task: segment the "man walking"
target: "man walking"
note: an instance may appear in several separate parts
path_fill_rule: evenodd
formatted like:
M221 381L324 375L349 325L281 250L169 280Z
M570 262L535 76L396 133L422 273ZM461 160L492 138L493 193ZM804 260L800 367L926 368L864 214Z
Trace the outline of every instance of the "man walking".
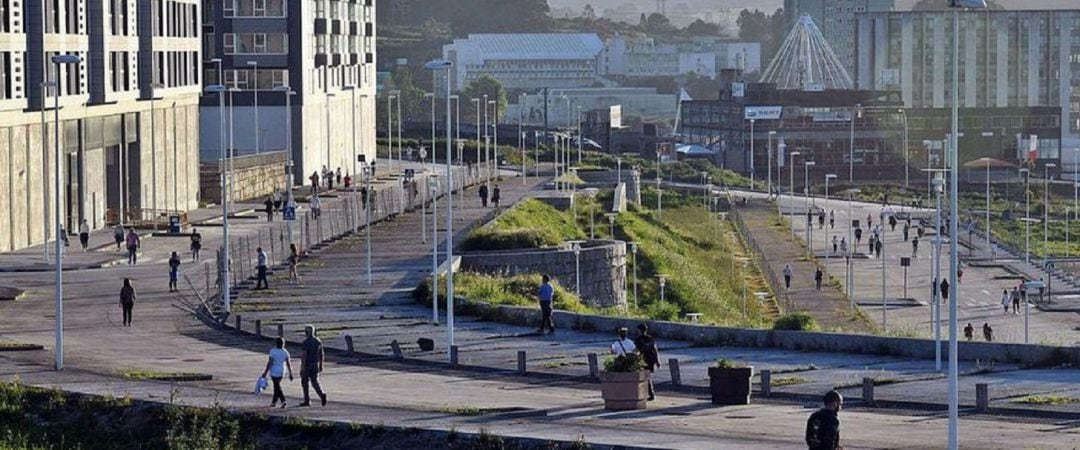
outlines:
M190 248L192 255L192 261L196 262L199 260L202 243L202 237L200 233L194 227L192 230L190 240Z
M501 198L501 191L498 185L496 184L493 189L491 197L491 201L494 208L498 208Z
M905 242L909 240L910 223L905 223L902 230L903 234L903 239Z
M855 248L857 251L858 246L861 245L862 229L863 228L859 227L854 229L854 236L856 241Z
M177 252L173 251L168 261L169 269L169 292L177 292L178 273L181 262Z
M829 215L829 221L830 229L834 229L835 227L835 210L830 210Z
M836 254L838 247L838 237L835 235L833 235L831 240L832 244L832 253Z
M814 276L816 288L816 290L821 290L822 283L823 279L823 273L822 268L818 267L815 272L815 276Z
M486 208L488 200L488 189L486 185L481 185L478 190L478 194L481 200L482 208Z
M982 328L983 334L985 341L989 342L993 342L993 329L989 326L988 322L984 322L984 324Z
M917 236L912 239L911 244L912 242L912 259L916 259L918 254L919 240L918 236Z
M1012 301L1013 314L1015 315L1019 314L1020 306L1022 295L1018 287L1014 286L1011 297Z
M841 449L840 438L840 421L837 415L842 408L843 398L837 391L833 390L824 395L824 407L811 415L807 422L805 438L809 450L830 450Z
M133 228L130 228L126 237L126 242L128 253L128 265L134 265L137 263L137 251L141 242L140 238Z
M545 330L553 334L555 330L552 319L554 291L553 287L550 283L550 279L549 275L542 275L542 284L539 289L538 298L541 311L541 322L537 332L543 336Z
M136 293L132 285L129 278L125 278L123 282L123 286L120 292L120 306L122 310L122 316L123 326L131 326L132 314L134 303L136 299Z
M327 402L327 396L323 391L319 382L319 374L323 371L324 355L324 351L322 343L315 335L315 329L313 325L305 325L305 334L306 338L302 344L301 363L301 382L304 401L298 406L305 407L310 406L309 386L314 387L315 391L320 398L322 406L325 406Z
M948 299L949 293L949 283L947 279L942 279L940 286L940 290L942 301L943 303L947 303L949 298Z
M114 238L116 246L117 251L120 251L124 242L126 233L124 228L122 224L118 223L114 229Z
M267 256L262 247L257 247L257 283L255 288L256 290L263 289L268 289L267 270Z
M840 250L841 254L846 255L848 254L848 242L846 241L846 237L840 239Z
M881 239L875 239L874 244L875 249L876 257L880 259L882 255L883 247L883 240Z
M267 222L273 222L274 205L273 196L268 196L264 202L265 211L267 216Z
M312 217L316 220L320 219L321 213L321 201L318 195L312 195L309 200L309 206L312 211Z
M82 249L84 252L87 251L88 247L90 228L86 219L82 219L82 220L79 226L79 238Z
M619 340L612 344L610 348L610 353L617 356L625 355L633 353L636 351L636 347L633 341L628 338L628 329L624 327L617 328L617 333Z
M785 282L785 289L790 290L791 279L793 274L791 269L790 264L786 264L783 270L783 274Z
M638 330L638 335L634 340L634 344L645 363L646 369L649 373L648 382L648 400L651 401L655 399L654 389L652 379L653 371L660 368L660 359L655 340L650 334L646 323L640 323L637 328Z

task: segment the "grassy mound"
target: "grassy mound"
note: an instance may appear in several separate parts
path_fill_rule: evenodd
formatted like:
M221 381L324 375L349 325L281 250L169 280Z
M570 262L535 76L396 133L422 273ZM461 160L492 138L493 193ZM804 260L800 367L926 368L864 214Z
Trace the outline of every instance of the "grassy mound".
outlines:
M561 211L539 200L526 199L501 215L494 221L473 231L461 244L465 251L503 250L555 246L566 240L583 239L586 235L575 223L571 213Z

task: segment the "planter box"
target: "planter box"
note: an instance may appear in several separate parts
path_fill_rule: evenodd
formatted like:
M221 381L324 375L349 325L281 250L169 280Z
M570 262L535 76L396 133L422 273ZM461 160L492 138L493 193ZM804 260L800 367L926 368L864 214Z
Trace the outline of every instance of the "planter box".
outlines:
M605 410L630 410L645 409L648 396L648 373L644 371L638 372L605 372L600 374L601 393L605 403Z
M736 368L725 368L709 367L708 372L710 380L710 388L712 403L718 405L745 405L750 404L751 384L751 379L753 375L753 366Z

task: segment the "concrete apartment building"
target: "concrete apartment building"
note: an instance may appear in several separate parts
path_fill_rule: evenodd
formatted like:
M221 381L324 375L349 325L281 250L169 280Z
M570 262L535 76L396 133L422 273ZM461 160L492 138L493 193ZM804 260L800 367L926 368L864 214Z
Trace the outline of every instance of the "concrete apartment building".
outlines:
M854 73L856 58L856 41L855 26L856 14L867 12L885 12L893 10L895 5L895 0L784 0L784 10L787 29L791 29L798 22L801 15L809 14L834 51L848 73Z
M296 93L291 100L292 147L295 164L294 181L301 184L312 172L341 167L342 173L352 173L353 118L356 120L357 150L372 160L375 150L375 6L373 0L226 0L222 2L207 2L203 25L204 41L203 70L206 84L222 84L235 90L231 94L232 148L237 155L286 150L287 146L286 94L280 88L287 85ZM211 163L219 158L221 146L221 120L218 94L210 94L202 98L201 133L202 161Z
M761 71L760 43L710 37L698 37L670 42L659 42L653 37L629 37L617 35L607 40L604 50L601 55L600 73L605 76L640 77L667 76L676 76L688 74L692 72L704 77L715 78L722 70L735 69L748 73L752 73Z
M200 90L200 4L195 0L0 0L0 251L8 251L42 243L47 236L56 237L52 206L59 194L62 223L69 232L77 231L83 219L95 230L117 221L122 207L129 222L172 211L185 211L198 206L198 97ZM60 168L55 171L53 103L58 88L60 108ZM58 54L78 56L79 63L57 67L49 59ZM57 89L44 89L41 82L58 78ZM53 190L53 177L61 177L60 193Z
M982 124L983 134L995 133L1018 152L1027 148L1028 128L1056 129L1054 134L1040 134L1038 139L1039 159L1064 160L1063 173L1071 174L1076 152L1061 149L1074 147L1080 130L1080 10L1008 11L984 10L960 12L959 46L960 62L959 95L960 108L972 110L1018 108L1034 109L1048 107L1060 109L1060 116L1040 114L1042 118L1017 115L1011 119L1003 117L994 122ZM857 67L853 74L860 89L898 90L906 108L951 108L952 80L953 17L951 12L917 12L859 13L857 24ZM1000 133L1005 128L1019 129L1019 143L1016 135ZM972 137L961 135L961 145Z
M471 34L465 39L457 39L443 47L443 57L455 64L451 76L454 89L462 90L474 80L484 75L490 75L499 80L506 89L513 90L517 89L533 91L544 88L579 88L592 86L599 79L598 58L605 46L596 34L536 34L523 33L519 34Z

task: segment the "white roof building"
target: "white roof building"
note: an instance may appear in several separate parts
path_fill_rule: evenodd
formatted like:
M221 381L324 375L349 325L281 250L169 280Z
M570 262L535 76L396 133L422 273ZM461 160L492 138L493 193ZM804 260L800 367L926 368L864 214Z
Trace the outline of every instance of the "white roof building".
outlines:
M597 81L598 71L598 57L604 48L604 44L596 34L471 34L465 39L455 39L453 43L443 46L443 57L454 63L453 80L455 89L463 89L472 81L486 74L498 79L506 89L528 89L589 87Z
M635 77L674 76L686 75L692 72L704 77L715 78L721 70L736 69L749 73L758 72L760 68L760 43L725 39L714 37L697 37L674 42L658 42L653 37L636 37L614 36L608 42L601 58L600 74L604 75Z

